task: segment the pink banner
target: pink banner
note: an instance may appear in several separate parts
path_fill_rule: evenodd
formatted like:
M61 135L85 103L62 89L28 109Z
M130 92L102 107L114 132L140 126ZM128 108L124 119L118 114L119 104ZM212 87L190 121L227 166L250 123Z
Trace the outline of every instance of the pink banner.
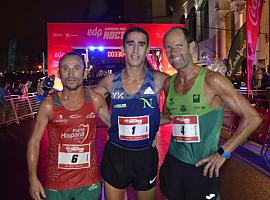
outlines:
M102 46L105 48L120 48L122 45L122 39L124 32L128 29L132 27L140 27L144 29L148 32L150 39L150 44L151 48L159 48L163 46L163 37L167 30L172 27L177 26L184 27L184 24L116 24L94 23L47 23L48 37L48 75L55 74L58 70L58 62L60 57L67 52L71 51L75 48L81 48L79 49L87 48L91 46L96 46L94 47Z
M253 66L255 58L256 48L259 31L261 18L262 9L264 1L265 0L247 0L246 7L246 42L247 48L246 46L247 52L246 50L247 54L246 56L247 60L247 67L246 65L247 73L247 94L249 98L250 92L250 86L252 78L253 70Z

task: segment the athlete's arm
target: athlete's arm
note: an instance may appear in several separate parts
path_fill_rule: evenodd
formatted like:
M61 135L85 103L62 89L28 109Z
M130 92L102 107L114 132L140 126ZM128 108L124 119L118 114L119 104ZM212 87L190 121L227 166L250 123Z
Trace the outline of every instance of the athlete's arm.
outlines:
M246 98L240 94L233 88L231 84L225 77L220 74L216 72L211 72L206 77L206 83L214 94L221 102L235 113L241 117L240 124L237 130L229 140L227 140L223 147L224 150L230 153L235 149L243 142L247 139L248 136L252 134L255 129L259 126L262 121L259 115L256 111L250 104ZM214 172L216 176L219 176L219 169L225 161L225 158L221 157L217 152L215 154L203 159L196 163L196 167L201 165L206 164L204 168L204 175L207 175L209 172L209 176L212 177Z
M101 95L105 98L106 97L110 94L111 94L112 88L112 82L114 77L113 73L112 75L105 76L105 77L101 79L101 80L95 88L94 87L95 92L99 93Z
M102 96L96 92L94 91L92 91L92 97L95 107L95 109L97 113L103 122L109 127L111 126L110 119L110 113L106 102L103 96Z
M171 119L172 119L167 107L166 102L167 97L169 88L170 81L170 77L168 77L165 81L163 87L164 92L166 97L164 102L162 111L161 116L160 122L161 126L162 124L166 124L171 123Z
M158 71L154 71L154 77L156 88L157 98L158 96L158 103L160 99L160 93L163 89L163 88L165 81L169 76L168 74Z
M40 200L45 198L45 193L43 188L40 182L37 177L37 167L38 159L39 155L40 143L41 140L49 120L49 118L52 112L51 97L46 97L41 103L38 111L36 121L32 134L28 143L27 156L28 169L29 175L30 189L30 193L31 197L35 200Z

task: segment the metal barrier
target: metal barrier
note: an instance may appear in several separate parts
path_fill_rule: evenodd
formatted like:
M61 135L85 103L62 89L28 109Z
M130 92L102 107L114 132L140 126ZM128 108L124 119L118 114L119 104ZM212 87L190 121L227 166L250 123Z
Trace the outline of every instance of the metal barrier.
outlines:
M34 118L34 114L36 114L38 109L39 103L35 98L36 94L37 93L29 93L29 95L27 96L12 95L6 99L6 103L0 107L0 125L4 124L17 123L19 124L19 120L29 117L30 117Z
M254 107L260 115L262 119L262 122L260 126L250 135L249 140L251 140L257 143L262 145L261 150L261 155L266 155L267 151L270 151L270 102L269 100L261 99L249 99L250 102ZM223 128L224 128L229 132L229 136L227 137L231 137L239 126L240 117L235 114L231 111L227 109L225 109L224 113Z

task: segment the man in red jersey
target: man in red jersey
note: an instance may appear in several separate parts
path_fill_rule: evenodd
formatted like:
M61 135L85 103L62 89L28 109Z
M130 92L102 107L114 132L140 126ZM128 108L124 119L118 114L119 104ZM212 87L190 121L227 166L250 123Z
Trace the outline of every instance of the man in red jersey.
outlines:
M55 200L59 200L74 199L78 200L89 199L98 199L100 194L100 187L98 170L95 147L96 123L96 114L98 114L105 123L110 126L109 118L110 117L106 103L102 96L90 89L84 89L82 84L85 71L85 64L83 59L75 53L71 52L64 55L59 62L59 72L63 87L63 91L55 93L47 97L41 102L33 132L28 144L28 149L27 156L29 173L30 191L31 197L36 200L44 199ZM39 153L40 141L47 126L49 138L49 160L46 184L44 189L37 177L37 165Z

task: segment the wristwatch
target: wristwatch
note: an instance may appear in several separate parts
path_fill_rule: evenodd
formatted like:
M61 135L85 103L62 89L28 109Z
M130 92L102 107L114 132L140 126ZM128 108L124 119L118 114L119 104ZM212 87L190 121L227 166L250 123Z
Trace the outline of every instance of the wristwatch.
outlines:
M219 155L221 155L223 158L228 159L230 158L231 154L223 149L222 147L219 147L217 151Z

